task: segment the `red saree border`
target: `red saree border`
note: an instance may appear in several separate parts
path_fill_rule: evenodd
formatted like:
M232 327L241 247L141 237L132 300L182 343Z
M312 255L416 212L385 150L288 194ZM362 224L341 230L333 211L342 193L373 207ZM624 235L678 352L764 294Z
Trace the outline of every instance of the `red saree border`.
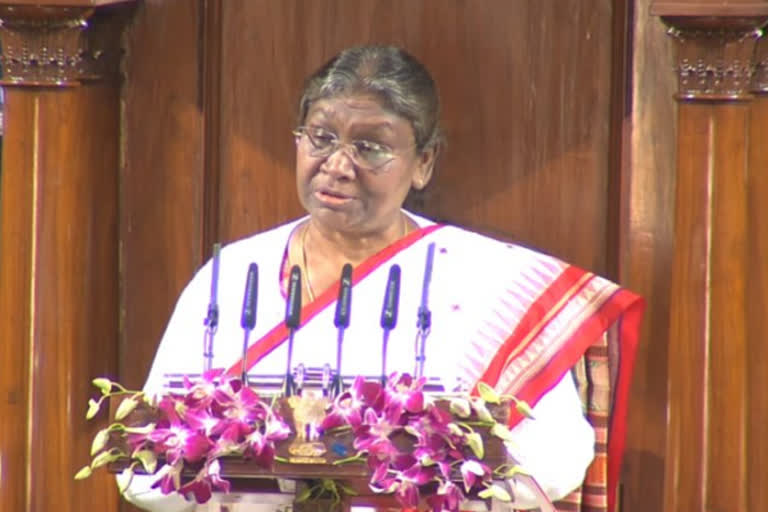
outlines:
M439 224L434 224L414 231L378 252L353 269L352 284L356 284L397 254L443 226ZM273 328L257 341L250 345L246 353L246 366L249 370L260 360L276 348L287 339L289 332L283 321ZM307 323L336 299L339 287L338 280L312 302L305 305L301 312L301 327ZM239 376L242 371L242 360L238 359L226 372L227 376L234 377Z
M590 273L577 267L567 266L531 305L515 327L513 331L494 356L485 371L478 380L495 386L507 365L507 361L513 353L518 351L533 340L547 324L547 316L553 312L557 313L566 305L567 299L575 295L587 284L588 280L582 279ZM478 392L475 386L474 393Z
M608 458L607 479L608 511L613 512L615 508L617 487L625 443L628 400L639 334L639 329L645 305L642 297L618 287L571 336L555 357L521 388L514 396L533 405L562 378L596 340L615 322L619 322L620 350L619 365L608 433ZM534 340L549 322L565 305L569 299L577 295L591 280L592 276L587 272L576 267L567 267L534 302L499 350L480 379L493 386L497 383L508 361ZM513 408L510 412L509 425L514 426L524 418Z
M629 392L639 336L639 329L645 302L640 296L623 289L618 289L615 293L603 303L593 315L576 330L567 344L560 351L556 357L521 389L515 396L532 404L547 392L578 360L591 345L615 322L619 322L619 337L620 343L619 364L608 433L608 451L607 478L608 512L614 512L616 502L616 494L626 438L626 426ZM509 425L513 426L524 418L516 410L511 409Z

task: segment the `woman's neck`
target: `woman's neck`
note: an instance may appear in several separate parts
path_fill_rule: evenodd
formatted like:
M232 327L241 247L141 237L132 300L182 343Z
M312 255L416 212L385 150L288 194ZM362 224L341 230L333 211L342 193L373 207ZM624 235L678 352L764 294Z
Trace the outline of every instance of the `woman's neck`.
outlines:
M303 250L308 254L308 258L315 261L322 260L334 263L339 269L346 263L350 263L355 266L406 235L412 228L412 223L402 212L398 212L395 219L386 229L368 234L348 233L329 229L310 218L307 222L303 236Z

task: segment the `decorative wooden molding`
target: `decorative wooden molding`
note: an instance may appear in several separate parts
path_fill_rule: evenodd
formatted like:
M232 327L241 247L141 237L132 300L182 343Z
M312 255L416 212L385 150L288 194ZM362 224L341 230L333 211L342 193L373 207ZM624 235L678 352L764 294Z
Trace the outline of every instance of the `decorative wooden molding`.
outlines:
M752 77L755 70L754 56L755 44L762 34L759 28L768 21L768 17L736 17L718 18L709 16L701 17L672 16L661 18L669 27L668 33L677 41L677 57L675 67L678 78L678 88L677 97L681 100L718 100L722 101L747 100L751 98Z
M694 16L729 17L740 16L744 17L757 16L768 16L768 3L763 0L741 1L732 2L724 1L713 2L695 1L681 1L656 1L652 3L650 10L650 15L663 16Z
M752 94L768 94L768 38L763 37L758 41L755 53L755 69L752 81Z
M123 7L65 7L14 5L2 4L0 8L0 63L2 67L2 77L0 83L5 86L56 86L61 87L76 86L85 81L113 79L118 75L120 56L120 34L127 18L127 9Z

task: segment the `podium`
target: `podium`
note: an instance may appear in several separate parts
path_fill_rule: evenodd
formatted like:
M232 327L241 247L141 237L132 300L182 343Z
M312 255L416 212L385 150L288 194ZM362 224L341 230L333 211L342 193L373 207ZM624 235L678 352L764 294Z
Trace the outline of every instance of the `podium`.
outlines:
M230 493L215 492L209 502L199 509L215 512L259 512L279 510L306 512L337 510L346 511L362 506L369 510L402 509L394 495L375 491L368 485L373 473L364 458L350 461L358 451L354 446L355 434L349 429L329 429L320 435L310 433L322 418L330 401L314 389L308 389L300 396L274 396L272 409L290 429L290 434L274 444L274 459L268 468L251 458L240 456L222 456L217 459L220 465L220 477L230 482ZM492 469L508 462L502 439L490 433L488 427L474 425L474 430L482 438L483 452L482 463ZM396 429L391 435L385 435L399 454L410 454L417 438L401 429ZM158 412L141 404L124 419L126 426L142 426L154 421L150 416ZM497 422L505 425L509 410L509 403L489 404L488 411ZM427 399L441 412L434 413L445 417L450 414L450 399L426 394ZM110 472L119 473L129 466L124 458L113 462L109 466ZM182 481L193 480L198 469L194 464L183 469ZM437 483L420 486L422 499L437 489ZM122 401L113 397L110 406L114 414ZM456 469L450 478L461 485L462 475ZM464 450L470 459L470 448L457 444L455 451Z

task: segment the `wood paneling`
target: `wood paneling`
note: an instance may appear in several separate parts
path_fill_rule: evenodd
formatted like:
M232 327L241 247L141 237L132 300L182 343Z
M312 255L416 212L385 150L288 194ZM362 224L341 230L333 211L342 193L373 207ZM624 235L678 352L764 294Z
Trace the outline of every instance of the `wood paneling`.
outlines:
M680 105L679 122L675 257L673 270L669 359L669 427L665 510L715 511L746 510L746 379L747 341L745 328L746 212L746 152L748 103L685 103Z
M629 408L627 441L622 480L621 511L663 510L664 474L667 404L667 356L669 337L670 286L674 244L675 167L677 110L673 97L676 81L673 73L658 72L673 67L673 46L663 25L647 15L649 0L634 1L630 91L631 105L624 119L624 186L622 190L622 219L619 231L619 280L625 286L643 296L648 303L639 343Z
M2 474L0 481L0 504L4 510L23 510L28 499L26 468L29 460L28 409L30 386L30 349L28 336L32 329L33 310L31 309L34 238L32 229L34 210L35 184L30 171L34 161L32 127L21 125L22 120L32 120L35 109L34 101L10 101L5 98L4 121L2 184L0 202L0 253L2 257L0 264L0 314L8 326L0 346L0 389L4 390L0 404L0 436L0 470ZM17 135L25 133L27 137L13 137L7 127L17 125ZM21 419L9 422L8 418Z
M295 1L245 0L224 3L221 126L221 195L222 199L220 238L230 240L300 215L292 170L294 148L290 134L304 77L345 46L377 42L402 45L427 64L439 85L444 108L444 127L449 141L422 209L429 215L520 240L600 272L605 269L606 203L611 54L612 2L516 2L492 0L462 2L422 1L299 2Z
M747 310L750 346L747 359L748 393L747 471L749 476L747 491L748 495L748 510L768 510L768 486L762 484L764 476L768 474L768 391L768 345L765 341L768 330L768 240L768 152L768 65L768 39L762 39L758 44L756 60L761 63L761 75L751 108L749 130L749 174L748 178L749 200L749 236L750 243Z
M121 287L122 329L120 341L120 379L127 386L142 387L156 348L178 294L202 261L203 211L203 132L200 45L200 3L194 0L156 0L143 2L137 10L127 38L126 83L124 91L124 160L121 172Z
M99 425L84 420L88 399L92 394L90 376L116 374L116 346L111 341L117 334L117 215L118 103L117 88L109 84L59 90L7 89L3 159L2 216L2 277L0 313L4 329L2 369L4 397L0 403L2 470L0 509L33 511L60 510L64 512L115 507L116 493L107 474L74 485L72 475L88 461L89 447ZM89 129L104 135L104 139L79 137Z

